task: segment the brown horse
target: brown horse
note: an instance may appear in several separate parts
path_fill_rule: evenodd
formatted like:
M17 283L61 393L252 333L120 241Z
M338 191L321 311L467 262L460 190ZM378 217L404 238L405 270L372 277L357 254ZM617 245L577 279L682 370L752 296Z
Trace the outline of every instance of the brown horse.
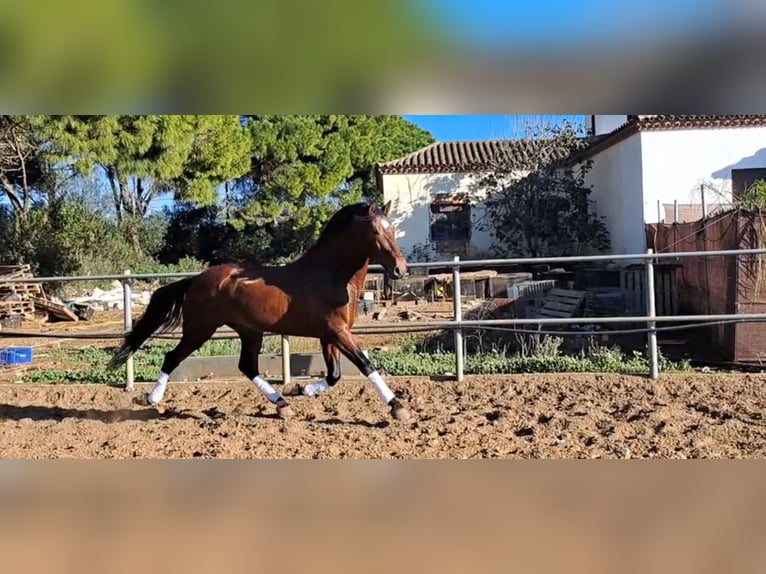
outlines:
M302 388L305 394L312 395L332 387L340 378L340 354L345 355L371 382L396 419L405 420L410 416L349 332L358 314L358 303L370 262L381 264L389 276L400 279L406 272L407 264L397 244L394 229L388 218L390 207L389 201L380 211L375 204L356 204L344 207L330 218L316 243L301 257L284 266L265 266L249 267L233 264L213 266L193 277L183 279L157 289L153 294L144 313L114 353L109 365L113 369L118 368L154 334L164 333L182 323L182 338L176 347L165 355L159 377L152 391L143 397L143 404L156 405L163 399L170 373L185 359L211 338L219 327L227 325L237 333L241 341L239 369L276 408L279 415L286 417L293 413L285 398L260 376L258 363L264 332L319 339L327 369L326 378Z

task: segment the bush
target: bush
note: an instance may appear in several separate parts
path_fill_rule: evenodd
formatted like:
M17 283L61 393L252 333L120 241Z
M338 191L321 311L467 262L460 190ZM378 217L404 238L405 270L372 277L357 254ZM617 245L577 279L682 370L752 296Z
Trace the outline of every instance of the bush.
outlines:
M52 349L46 352L51 359L64 365L83 365L79 368L36 369L29 372L24 378L25 382L51 383L56 382L76 382L110 384L118 385L124 382L125 376L123 370L107 371L106 366L111 357L111 348L101 348L85 347L76 349L68 348ZM173 348L175 344L153 344L141 349L134 357L134 377L137 382L152 382L156 380L166 352ZM194 355L203 356L238 355L240 351L240 340L211 340L204 344Z
M502 351L495 351L465 355L465 374L485 375L523 373L564 373L569 372L614 373L639 375L648 374L650 370L648 355L638 352L628 355L623 354L620 350L611 348L600 348L590 355L573 356L551 352L531 355L509 354ZM454 373L455 367L454 353L439 351L427 353L397 350L370 353L372 361L390 375L415 376L444 375ZM660 356L660 370L665 371L683 371L691 369L687 361L674 362Z

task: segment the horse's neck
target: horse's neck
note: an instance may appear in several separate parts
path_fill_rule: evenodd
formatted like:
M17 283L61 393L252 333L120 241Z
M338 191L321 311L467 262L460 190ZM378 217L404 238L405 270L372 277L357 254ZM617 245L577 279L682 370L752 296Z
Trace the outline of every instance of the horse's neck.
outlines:
M369 263L369 258L364 258L356 261L352 260L348 261L328 261L327 266L337 273L338 278L347 284L351 284L360 289L363 284L367 274Z
M358 292L362 290L367 274L369 264L369 260L365 260L363 267L358 270L355 274L353 274L349 282L355 286Z
M369 257L365 254L359 252L353 240L344 241L343 237L339 238L338 242L330 245L316 246L305 253L301 260L333 271L334 275L347 284L353 284L360 289L367 274L369 263Z

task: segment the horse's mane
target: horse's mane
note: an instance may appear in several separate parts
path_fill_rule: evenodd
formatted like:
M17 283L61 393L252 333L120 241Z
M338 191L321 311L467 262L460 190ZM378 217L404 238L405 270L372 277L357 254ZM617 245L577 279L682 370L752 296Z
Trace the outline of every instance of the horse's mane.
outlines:
M369 220L373 218L369 214L370 205L366 203L357 203L342 207L326 222L314 247L318 247L323 245L329 240L346 230L351 223L353 219L358 218Z

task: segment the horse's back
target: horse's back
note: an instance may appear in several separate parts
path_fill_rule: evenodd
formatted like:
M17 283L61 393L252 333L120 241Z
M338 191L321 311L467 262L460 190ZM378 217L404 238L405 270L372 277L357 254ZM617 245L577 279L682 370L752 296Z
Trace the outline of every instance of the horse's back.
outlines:
M326 270L292 266L248 266L226 263L210 267L198 276L195 292L188 304L198 314L203 308L222 324L236 324L273 332L312 337L324 334L329 317L337 313L356 315L348 312L349 292L346 284L333 284ZM347 317L352 324L356 317Z
M217 285L223 287L223 284L228 280L236 277L239 272L240 266L233 263L224 263L208 267L197 275L195 279L195 283L200 286L204 286L208 288Z

